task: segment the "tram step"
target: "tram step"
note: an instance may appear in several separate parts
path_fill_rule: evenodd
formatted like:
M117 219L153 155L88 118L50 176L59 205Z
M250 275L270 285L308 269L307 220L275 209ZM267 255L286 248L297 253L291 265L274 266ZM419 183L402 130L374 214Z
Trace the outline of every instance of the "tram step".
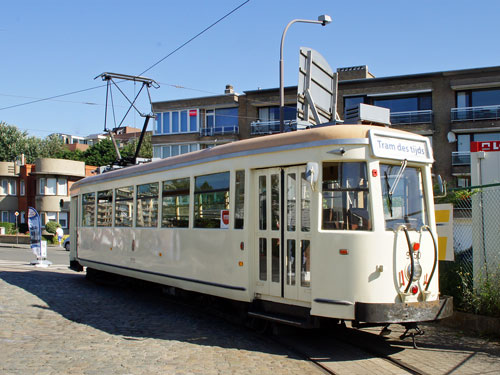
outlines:
M307 328L311 327L311 323L305 320L298 319L294 317L291 317L286 315L274 314L263 312L255 312L249 311L248 314L249 316L258 318L275 322L289 325L298 327Z

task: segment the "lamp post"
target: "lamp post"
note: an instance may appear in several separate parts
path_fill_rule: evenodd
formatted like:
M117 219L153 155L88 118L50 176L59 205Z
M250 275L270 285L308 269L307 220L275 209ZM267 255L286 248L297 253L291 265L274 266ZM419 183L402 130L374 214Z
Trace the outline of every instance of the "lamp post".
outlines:
M317 20L313 20L295 19L289 22L285 28L282 35L280 49L280 64L279 68L280 82L280 132L284 132L284 77L283 50L284 42L287 30L292 24L300 22L303 23L307 23L320 24L324 26L332 22L331 16L324 14L326 15L320 15Z

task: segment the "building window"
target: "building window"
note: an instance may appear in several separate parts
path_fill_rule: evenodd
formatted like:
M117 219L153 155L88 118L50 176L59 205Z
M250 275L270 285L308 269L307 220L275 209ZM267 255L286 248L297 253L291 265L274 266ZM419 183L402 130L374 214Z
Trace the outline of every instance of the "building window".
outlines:
M112 226L112 218L113 196L113 190L106 190L104 191L99 191L97 194L97 227L108 227Z
M115 227L132 227L133 219L133 186L124 187L115 189Z
M157 145L153 146L153 154L154 158L165 158L199 150L199 144L174 144L170 145Z
M198 132L199 124L199 109L186 109L188 110L170 111L156 114L156 118L155 135L164 134L191 133Z
M68 227L68 213L66 212L60 212L59 215L59 223L63 229L67 229Z
M262 107L258 108L258 113L259 121L264 122L274 122L280 120L280 113L279 106L272 106L268 107ZM286 106L284 108L284 121L292 120L296 120L297 112L296 107Z
M7 211L2 211L2 222L9 222L9 212Z
M22 178L20 181L20 195L23 196L25 195L25 182Z
M210 109L206 110L205 115L206 123L206 127L201 130L201 136L209 136L229 134L238 134L239 130L238 123L238 107L232 107L230 108Z
M473 90L457 91L456 96L456 100L457 108L471 107L486 106L493 106L500 105L500 88L496 88L492 89L483 89Z
M173 180L163 182L162 193L162 227L189 227L189 212L190 190L190 178L184 178Z
M47 223L51 221L53 222L57 222L57 213L55 212L46 212L46 222L44 223Z
M57 195L60 195L67 196L67 179L63 178L58 178L57 181Z
M349 109L356 108L361 104L366 104L367 98L366 96L350 96L348 97L344 97L344 112L345 114L345 110Z
M42 195L56 195L58 191L58 179L56 178L40 178L39 181L39 194ZM67 195L67 186L66 188L66 194L63 195ZM61 179L65 181L67 180L63 179Z
M93 227L95 220L95 193L94 192L90 193L82 194L82 226L87 227Z
M3 179L1 180L0 189L0 195L16 195L17 193L17 185L16 180L12 179Z
M60 195L67 196L67 178L39 178L39 195Z
M228 172L199 176L195 178L194 226L198 228L221 228L221 211L229 209L229 190L230 172Z
M148 183L150 184L137 185L137 191L136 196L137 200L136 204L137 208L136 227L158 227L158 201L159 183Z
M377 106L385 108L390 109L391 113L396 112L405 112L427 110L432 110L432 93L423 93L425 94L412 95L408 95L384 97L380 97L372 98L371 104Z

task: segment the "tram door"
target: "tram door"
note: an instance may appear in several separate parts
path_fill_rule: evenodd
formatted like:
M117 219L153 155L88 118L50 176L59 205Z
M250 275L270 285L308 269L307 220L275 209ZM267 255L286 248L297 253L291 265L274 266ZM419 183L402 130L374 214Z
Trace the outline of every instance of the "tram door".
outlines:
M275 168L256 171L255 186L257 219L256 226L256 273L256 291L262 295L304 301L310 301L310 277L311 241L310 209L311 189L310 185L305 178L305 165L285 168Z

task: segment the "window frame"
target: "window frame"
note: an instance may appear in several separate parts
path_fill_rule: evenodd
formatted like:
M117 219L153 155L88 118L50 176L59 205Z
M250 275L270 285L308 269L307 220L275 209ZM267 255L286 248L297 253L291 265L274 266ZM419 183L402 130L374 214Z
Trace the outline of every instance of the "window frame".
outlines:
M157 228L159 224L159 201L160 195L159 186L159 182L155 181L138 185L135 186L135 227L138 228ZM146 222L143 210L143 208L139 209L140 204L149 199L153 202L152 212L156 209L156 216L149 215L150 222ZM141 192L141 188L144 186L149 186L153 188L156 184L156 194L152 193ZM149 189L150 192L153 190Z
M129 186L124 186L113 189L114 204L113 225L114 227L123 228L129 228L133 227L134 223L134 211L135 203L134 205L135 190L133 185L127 185ZM124 219L120 218L119 223L117 223L117 217L120 213L125 212L121 209L116 208L120 204L124 204L121 202L131 202L131 204L126 204L129 209L131 208L131 215L123 218ZM130 192L130 196L121 196L116 192L121 189L122 191L126 191Z
M193 227L199 229L222 229L220 224L221 216L221 210L230 210L230 188L231 180L229 171L221 172L195 176L194 179L194 199L193 208L194 212L193 219ZM203 212L204 201L203 203L204 196L208 201L206 205L215 207L205 209L206 214ZM219 186L211 186L208 181L211 179L215 180L212 183L219 185L222 180L223 185ZM217 207L222 204L219 201L221 192L223 195L223 207ZM205 215L209 216L206 218L202 217ZM221 181L216 180L220 177ZM207 185L204 189L205 182Z
M200 128L200 112L199 108L185 108L187 109L172 110L156 113L156 125L154 129L154 135L175 134L181 134L198 133ZM183 120L185 120L185 126L183 126ZM193 122L193 116L195 119ZM173 131L175 127L176 131Z
M335 161L323 161L322 166L321 197L322 196L321 230L325 231L366 232L373 231L373 217L371 193L368 172L368 163L365 161L347 161L343 162ZM363 173L351 176L358 180L357 185L349 186L349 174L345 175L344 165L354 165L364 166ZM337 180L325 180L325 168L329 165L337 170ZM338 220L331 220L325 221L325 214L332 216L336 216ZM359 181L364 181L363 185L359 185ZM341 200L340 206L335 204ZM331 201L330 205L327 201L327 198ZM362 202L362 208L358 203ZM328 227L324 224L328 222Z
M160 224L161 228L189 228L190 224L191 198L191 177L186 177L184 178L180 178L162 181L161 188L162 186L161 203L161 220ZM175 201L174 205L175 215L166 217L166 208L168 207L167 200L168 197L173 197ZM186 210L186 205L181 203L181 200L185 200L187 196L187 215L181 215L181 210ZM177 185L180 188L174 189L166 189L167 184Z
M95 227L96 223L96 193L94 192L91 192L87 193L83 193L81 196L81 227ZM86 203L86 196L94 198L93 199L93 203ZM93 206L93 207L92 211L90 211L86 212L85 207L86 206ZM92 221L91 225L90 223L90 219L87 225L86 215L90 213L90 218Z

